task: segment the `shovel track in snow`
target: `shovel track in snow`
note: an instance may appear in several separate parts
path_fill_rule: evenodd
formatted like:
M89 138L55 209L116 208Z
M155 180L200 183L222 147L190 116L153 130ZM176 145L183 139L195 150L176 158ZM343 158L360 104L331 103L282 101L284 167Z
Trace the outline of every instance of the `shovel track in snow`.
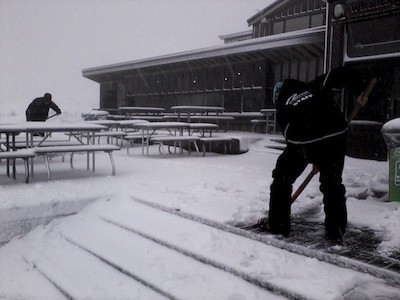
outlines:
M294 299L299 300L308 298L302 295L283 288L276 285L266 280L261 279L224 264L200 254L198 254L156 237L145 233L139 230L134 229L111 219L102 217L102 220L108 223L119 227L133 233L157 243L160 245L168 248L203 263L234 275L250 283L258 286L269 291L274 294L283 296L288 299Z
M119 264L112 261L106 257L98 253L95 249L91 249L68 236L63 236L67 241L97 258L104 263L110 266L120 272L130 277L139 283L149 288L155 292L160 294L169 299L173 300L177 300L177 298L168 292L144 279L139 275L132 272L128 270L123 266Z
M292 226L292 232L296 232L287 238L267 234L261 231L255 226L241 226L237 227L221 223L173 208L132 197L132 200L156 209L176 215L183 218L198 222L223 231L236 234L245 237L288 251L342 267L369 274L373 276L384 280L390 285L400 286L400 270L399 255L395 255L388 257L380 255L376 250L379 240L370 229L350 228L346 234L346 240L344 246L332 246L327 243L324 238L324 229L323 224L301 220L294 220Z
M27 257L28 256L24 256L22 257L25 262L30 265L36 270L47 280L64 296L67 300L71 300L75 299L70 293L59 284L58 284L56 280L55 280L46 272L45 268L43 268L35 263L34 261L35 260Z

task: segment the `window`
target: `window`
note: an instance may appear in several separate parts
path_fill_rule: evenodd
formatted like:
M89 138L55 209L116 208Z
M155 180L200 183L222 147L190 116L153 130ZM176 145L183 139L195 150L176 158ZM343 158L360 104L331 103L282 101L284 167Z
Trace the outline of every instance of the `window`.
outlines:
M294 14L294 7L293 6L289 6L288 11L288 15L291 16Z
M260 37L260 23L256 23L254 26L254 37L256 38Z
M315 0L308 0L307 10L309 11L313 11L314 9L314 4Z
M127 78L124 83L125 85L125 90L127 95L131 94L132 92L132 78Z
M279 64L275 64L273 68L274 68L274 83L276 83L282 81L281 69L281 65Z
M286 20L285 32L293 31L298 30L309 28L309 20L310 20L309 16L305 15L307 16L303 16L290 19Z
M273 34L277 34L285 32L284 31L284 22L282 21L278 21L280 22L274 22L273 27Z
M265 74L265 70L264 63L260 62L256 63L255 62L254 75L254 85L255 87L259 87L263 86L264 82Z
M153 89L154 92L159 93L161 92L162 80L160 75L158 74L154 76L153 79L154 88Z
M294 12L295 14L299 14L300 13L300 9L301 3L300 2L296 2L294 5Z
M224 71L223 67L217 67L215 70L215 89L217 90L221 90L223 89L224 75Z
M243 66L241 65L237 65L234 67L233 82L233 87L237 89L238 88L242 88L243 86Z
M198 71L198 80L197 89L200 91L205 91L206 81L206 70L202 69Z
M317 15L312 15L311 18L311 27L316 27L324 25L325 21L325 19L324 14L315 14Z
M303 13L307 12L307 0L301 0L301 12Z
M182 92L183 90L183 73L181 72L177 72L175 76L176 80L176 91L178 92Z
M137 77L133 77L132 80L132 94L136 95L138 92L138 84L139 78Z
M191 76L189 75L191 75L189 71L184 71L183 74L183 79L182 77L183 83L183 90L181 91L185 92L189 92L190 90L190 85L191 87L190 82Z
M318 61L316 60L313 60L309 61L309 68L308 77L308 81L310 81L316 78L317 76Z
M145 80L145 78L143 75L139 78L138 85L138 92L141 94L145 93L146 89L146 84L147 84Z
M169 84L168 78L164 72L158 76L159 80L159 85L160 91L161 93L165 93L168 92Z
M246 63L243 68L243 87L252 87L253 83L253 71L254 65L251 63Z
M288 62L284 62L282 65L282 79L284 80L288 78L289 78L289 66Z
M292 78L297 79L298 77L299 65L298 61L292 61L290 67L290 78Z
M302 81L307 81L308 69L308 61L301 61L299 67L299 80Z
M215 76L215 69L213 68L211 68L206 70L206 90L210 90L210 91L214 90L214 84L216 79Z
M224 66L224 70L223 87L225 89L232 89L232 88L233 70L231 65L228 64L225 68Z
M168 92L175 92L176 88L176 74L174 72L170 72L167 76L168 86Z
M399 15L387 16L389 17L367 19L363 21L355 22L349 24L347 30L347 53L349 57L356 57L372 55L377 55L398 52L400 52L400 30L395 30L395 28L400 28L400 20Z
M190 86L190 90L193 91L197 91L198 87L198 71L193 71L192 73L191 71Z

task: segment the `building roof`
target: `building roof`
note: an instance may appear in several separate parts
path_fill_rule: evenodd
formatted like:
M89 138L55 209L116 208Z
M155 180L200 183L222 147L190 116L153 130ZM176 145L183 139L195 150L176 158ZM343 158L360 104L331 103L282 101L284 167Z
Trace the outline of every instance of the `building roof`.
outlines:
M171 65L184 64L215 65L220 59L220 63L226 62L227 59L240 61L257 58L278 61L290 60L299 56L299 59L306 57L312 57L317 58L323 56L324 48L325 25L320 27L307 29L269 36L257 38L206 48L177 53L109 65L85 69L82 72L84 77L100 82L105 80L110 77L127 75L131 71L136 69L153 68L166 68Z
M280 8L288 3L293 0L277 0L262 10L261 10L256 14L251 17L247 20L249 26L251 26L255 23L259 21L264 17L267 15L269 15L276 11Z

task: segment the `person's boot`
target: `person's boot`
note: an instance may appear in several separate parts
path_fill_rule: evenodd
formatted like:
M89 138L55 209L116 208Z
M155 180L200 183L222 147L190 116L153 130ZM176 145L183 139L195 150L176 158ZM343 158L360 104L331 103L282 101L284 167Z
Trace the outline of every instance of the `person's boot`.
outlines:
M325 236L326 240L335 245L339 245L343 244L343 236L342 231L338 225L336 228L332 228L326 229L326 234Z
M283 226L283 224L280 225L282 226L273 227L271 228L267 218L263 218L258 221L258 227L263 231L270 234L277 235L281 235L285 237L287 237L290 233L290 225L288 226Z

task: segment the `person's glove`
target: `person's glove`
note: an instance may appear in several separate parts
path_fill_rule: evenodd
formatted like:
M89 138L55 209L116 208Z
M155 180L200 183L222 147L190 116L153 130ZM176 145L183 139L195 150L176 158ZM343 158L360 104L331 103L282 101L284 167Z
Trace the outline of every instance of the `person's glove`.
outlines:
M357 106L362 107L367 103L368 99L368 97L364 97L362 93L361 95L357 97L355 101Z

